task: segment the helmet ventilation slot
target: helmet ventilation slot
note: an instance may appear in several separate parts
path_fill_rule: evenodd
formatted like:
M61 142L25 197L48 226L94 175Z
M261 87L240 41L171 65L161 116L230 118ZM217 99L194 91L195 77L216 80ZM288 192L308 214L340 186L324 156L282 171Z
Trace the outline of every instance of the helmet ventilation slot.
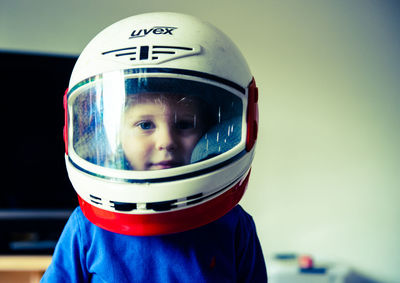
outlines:
M141 63L146 62L159 63L179 58L197 54L200 52L200 47L169 46L163 45L144 45L140 46L134 47L129 47L106 51L100 54L108 56L112 55L113 59L117 58L126 62L131 62Z

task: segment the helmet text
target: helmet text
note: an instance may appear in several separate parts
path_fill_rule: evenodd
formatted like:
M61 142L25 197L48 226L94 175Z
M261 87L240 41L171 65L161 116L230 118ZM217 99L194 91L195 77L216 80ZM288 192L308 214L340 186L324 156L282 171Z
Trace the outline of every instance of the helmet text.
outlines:
M134 38L143 37L149 34L162 35L168 35L166 34L173 35L172 32L172 31L178 28L174 27L170 27L160 26L156 26L158 27L153 27L150 29L146 29L134 30L131 34L130 38Z

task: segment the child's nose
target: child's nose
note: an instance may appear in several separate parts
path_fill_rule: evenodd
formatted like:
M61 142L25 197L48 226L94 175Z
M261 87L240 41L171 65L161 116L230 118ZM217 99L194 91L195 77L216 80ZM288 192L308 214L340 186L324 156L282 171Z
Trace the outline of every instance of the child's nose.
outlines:
M163 150L172 151L176 149L177 145L177 136L173 128L171 127L166 127L159 130L159 134L156 137L156 148L159 150Z

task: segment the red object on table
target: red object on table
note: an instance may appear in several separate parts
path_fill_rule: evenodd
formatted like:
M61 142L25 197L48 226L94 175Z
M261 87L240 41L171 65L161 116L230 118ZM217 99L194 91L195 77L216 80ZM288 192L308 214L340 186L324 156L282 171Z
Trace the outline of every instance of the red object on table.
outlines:
M298 263L300 268L303 269L309 269L313 268L313 261L312 257L307 255L303 255L298 258Z

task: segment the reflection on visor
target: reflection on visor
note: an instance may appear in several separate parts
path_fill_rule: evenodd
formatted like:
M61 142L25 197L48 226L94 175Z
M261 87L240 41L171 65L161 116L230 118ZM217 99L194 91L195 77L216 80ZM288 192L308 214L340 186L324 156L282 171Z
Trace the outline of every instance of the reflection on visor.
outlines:
M151 170L166 169L185 165L201 161L223 153L235 147L241 141L242 127L241 129L243 107L241 99L237 96L222 88L198 82L179 79L163 78L132 78L110 84L104 78L88 86L79 88L73 93L72 104L73 149L78 156L94 164L109 168L128 170Z

